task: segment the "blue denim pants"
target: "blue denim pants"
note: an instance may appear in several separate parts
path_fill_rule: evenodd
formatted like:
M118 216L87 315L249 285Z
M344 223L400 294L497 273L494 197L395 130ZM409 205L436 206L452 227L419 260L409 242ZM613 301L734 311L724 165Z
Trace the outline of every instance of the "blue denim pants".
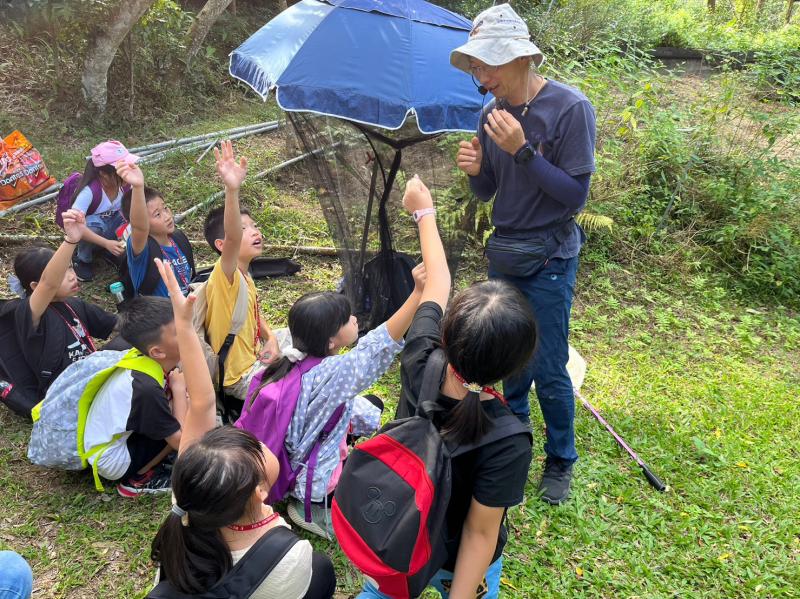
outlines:
M497 599L499 596L499 589L502 570L502 557L500 557L488 567L482 586L475 599ZM449 590L451 586L453 578L453 573L442 569L438 571L430 583L430 586L436 589L440 594L443 599L449 599ZM362 591L355 599L391 599L389 596L382 593L370 582L366 581Z
M32 591L33 578L31 569L25 560L18 554L12 551L0 551L0 599L28 599Z
M113 209L102 213L97 213L86 216L86 221L87 227L102 237L111 240L116 238L116 230L126 221L119 210ZM93 253L99 247L94 244L86 241L80 241L74 255L76 261L87 263L91 263L93 259Z
M546 428L546 440L543 448L547 455L572 463L579 458L575 448L574 427L575 404L572 384L567 371L569 323L578 266L578 256L569 259L553 258L535 275L523 278L500 274L489 267L489 277L505 280L517 287L528 300L535 318L538 336L537 347L530 361L522 371L503 382L504 394L512 411L524 422L528 422L530 413L529 394L532 382L535 382L536 392Z

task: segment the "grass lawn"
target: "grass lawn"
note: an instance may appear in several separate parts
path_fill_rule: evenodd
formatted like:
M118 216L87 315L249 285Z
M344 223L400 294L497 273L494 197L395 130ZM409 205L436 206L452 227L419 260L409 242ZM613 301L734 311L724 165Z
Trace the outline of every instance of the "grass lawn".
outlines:
M534 406L535 456L524 504L509 511L509 536L502 585L503 597L787 597L800 595L800 465L800 324L797 314L776 306L744 305L710 277L684 275L650 262L616 263L597 250L596 240L590 239L583 258L573 312L572 343L589 362L583 392L670 488L662 495L650 488L639 471L588 412L576 407L576 429L579 454L572 501L552 508L537 499L535 490L542 459L542 421ZM131 500L95 492L89 474L48 471L32 467L25 458L30 425L0 409L0 548L15 548L32 563L36 579L35 597L141 597L154 575L148 549L158 525L168 512L169 498ZM327 246L330 242L320 215L304 188L289 174L278 183L248 184L243 194L271 243ZM341 273L335 259L300 255L303 271L292 278L260 282L262 307L275 326L282 326L290 303L306 290L333 289ZM193 157L177 157L161 164L147 179L160 187L176 211L217 189L209 159L187 175ZM237 145L251 157L252 172L275 163L284 152L280 144L264 137L250 139ZM47 208L2 223L4 232L56 233ZM360 580L333 543L312 541L336 560L341 598L355 595ZM473 248L458 276L460 286L483 275L486 266ZM375 386L392 410L400 387L396 366ZM112 274L100 268L97 284L87 286L82 296L108 303L109 297L102 287ZM16 246L1 246L4 275ZM193 238L200 238L197 218L185 227ZM70 162L66 157L58 162L61 176ZM199 263L211 259L201 251Z

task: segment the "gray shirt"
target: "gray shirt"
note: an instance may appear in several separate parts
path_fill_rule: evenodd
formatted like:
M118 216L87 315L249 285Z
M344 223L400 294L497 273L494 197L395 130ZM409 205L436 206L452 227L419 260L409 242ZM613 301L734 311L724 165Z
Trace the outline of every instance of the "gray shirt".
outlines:
M595 116L594 109L586 97L576 89L550 79L530 105L526 115L522 116L523 105L513 107L501 101L500 106L508 111L522 124L526 138L550 163L572 176L594 173ZM512 156L495 144L482 128L486 117L482 116L478 129L478 137L483 149L483 160L480 175L469 178L472 190L480 199L487 201L494 197L492 220L497 230L513 234L523 234L528 230L545 228L565 221L579 212L584 205L571 205L556 197L551 197L540 188L527 166L516 164ZM569 258L578 254L583 238L577 226L563 242L553 257ZM493 100L482 113L486 115L494 106Z

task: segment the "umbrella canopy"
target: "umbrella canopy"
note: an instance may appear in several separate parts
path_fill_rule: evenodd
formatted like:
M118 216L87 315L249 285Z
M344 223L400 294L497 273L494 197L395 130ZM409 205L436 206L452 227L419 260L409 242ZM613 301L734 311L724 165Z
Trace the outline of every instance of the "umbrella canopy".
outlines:
M230 74L251 86L264 100L274 86L278 104L283 110L314 112L393 130L400 128L409 114L414 114L420 131L425 134L453 131L475 131L483 100L468 75L452 67L449 61L450 51L467 41L472 23L463 17L422 0L302 0L274 18L242 44L230 55Z

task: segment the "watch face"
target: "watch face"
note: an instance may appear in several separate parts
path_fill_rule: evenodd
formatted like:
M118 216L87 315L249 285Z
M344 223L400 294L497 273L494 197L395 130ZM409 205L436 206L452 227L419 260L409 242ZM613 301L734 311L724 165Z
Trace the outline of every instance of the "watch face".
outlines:
M518 163L525 163L529 161L534 155L533 150L529 144L524 146L519 151L515 157L515 161Z

